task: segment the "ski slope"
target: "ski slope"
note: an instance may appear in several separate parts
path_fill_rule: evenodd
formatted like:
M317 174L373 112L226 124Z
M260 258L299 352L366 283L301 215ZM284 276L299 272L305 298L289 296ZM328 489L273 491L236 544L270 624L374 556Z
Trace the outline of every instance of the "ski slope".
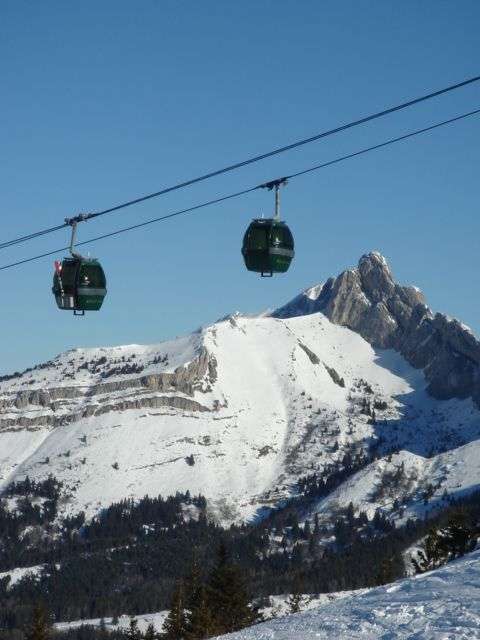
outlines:
M230 640L332 640L375 639L390 640L406 638L428 640L475 640L480 638L480 550L435 571L370 590L362 594L350 596L305 612L271 620L238 632L220 637Z

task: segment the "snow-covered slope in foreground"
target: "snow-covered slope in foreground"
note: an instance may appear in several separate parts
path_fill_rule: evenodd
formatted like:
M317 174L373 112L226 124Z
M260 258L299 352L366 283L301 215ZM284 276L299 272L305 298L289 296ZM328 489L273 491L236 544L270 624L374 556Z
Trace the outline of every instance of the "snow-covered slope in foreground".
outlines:
M269 621L242 631L221 637L230 640L332 640L374 639L393 640L403 638L430 640L474 640L480 638L480 550L433 572L374 589L357 596L352 596L309 611Z

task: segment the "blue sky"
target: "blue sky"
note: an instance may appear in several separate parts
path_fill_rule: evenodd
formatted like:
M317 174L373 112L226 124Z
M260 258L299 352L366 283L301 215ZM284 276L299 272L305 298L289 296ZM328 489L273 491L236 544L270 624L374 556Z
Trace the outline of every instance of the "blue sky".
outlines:
M64 217L109 206L351 120L480 73L480 4L476 1L258 1L84 1L80 3L3 0L0 9L0 67L2 81L0 135L0 240L61 223ZM244 271L240 251L244 229L252 217L271 211L272 196L264 191L91 246L90 252L101 259L108 274L109 293L102 311L79 319L57 310L50 291L53 257L0 273L2 288L0 372L19 370L73 347L156 342L190 331L235 310L254 312L280 305L303 289L355 264L364 252L377 248L388 258L398 281L422 287L432 308L457 316L479 333L479 177L480 121L477 117L291 182L282 194L282 212L295 234L297 255L289 273L266 281ZM236 172L83 225L78 232L82 240L295 171L480 106L480 84ZM1 252L0 265L65 245L68 235L65 231Z

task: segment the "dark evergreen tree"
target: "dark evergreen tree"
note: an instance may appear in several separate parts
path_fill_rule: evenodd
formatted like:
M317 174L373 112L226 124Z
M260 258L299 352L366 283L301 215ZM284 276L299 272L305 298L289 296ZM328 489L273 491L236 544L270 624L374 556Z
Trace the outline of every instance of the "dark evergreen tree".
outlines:
M212 613L216 634L232 632L253 624L258 620L258 612L251 607L244 581L240 568L229 561L225 546L221 544L219 549L217 562L209 578L207 591L208 597L208 605Z
M110 640L109 635L109 634L106 623L104 617L102 617L100 621L100 623L98 631L98 640Z
M450 560L462 556L466 553L471 551L475 548L480 531L478 526L472 525L467 516L466 512L457 509L449 518L446 525L440 528L435 528L431 529L423 544L423 548L418 554L418 560L413 559L412 562L417 573L421 573L428 571L444 564Z
M144 639L145 640L156 640L158 636L157 635L153 624L151 623L150 623L147 628L145 633L143 637Z
M186 639L193 640L208 638L217 633L217 627L214 614L211 609L211 603L209 600L205 586L201 585L199 589L193 605L188 614L187 621L187 628Z
M296 576L293 582L293 586L292 591L287 600L287 604L289 608L289 613L297 613L301 611L302 605L304 603L303 588L303 580L301 580L299 576Z
M458 511L449 518L446 528L442 530L442 546L449 555L449 559L456 558L462 556L466 553L471 551L475 548L478 536L480 532L478 527L471 525L468 521L467 515L463 511Z
M185 600L183 584L178 582L173 594L169 613L163 625L162 629L164 633L162 637L168 640L183 640L186 638L187 630L187 623L185 611Z
M381 585L390 583L395 581L398 577L398 570L396 560L396 558L392 556L388 556L381 561L380 569L376 577L375 581L377 585Z
M51 626L49 622L48 616L45 610L41 605L37 605L34 609L31 624L25 632L25 640L49 640L51 633Z
M129 627L125 634L126 639L129 640L141 640L141 633L139 629L138 628L138 623L136 619L132 616L130 618Z
M412 563L415 569L416 573L422 573L436 568L446 563L448 558L448 554L441 544L440 536L437 530L432 529L424 540L422 549L418 553L418 559L412 559Z
M300 593L294 593L289 596L287 600L287 604L289 608L289 612L292 614L300 612L302 609L303 597Z
M353 502L350 502L347 508L346 515L347 521L349 525L352 525L354 521L355 516L355 512Z
M193 559L190 572L185 582L185 605L188 610L193 610L198 605L203 583L202 580L202 574L199 563L196 556Z
M305 521L303 533L306 540L308 540L310 537L312 532L311 527L310 521L308 519Z

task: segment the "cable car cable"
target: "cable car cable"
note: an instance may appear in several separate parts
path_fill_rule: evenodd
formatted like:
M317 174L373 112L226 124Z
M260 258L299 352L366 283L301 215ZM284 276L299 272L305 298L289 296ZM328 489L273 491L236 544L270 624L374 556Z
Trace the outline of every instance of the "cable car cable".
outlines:
M263 185L256 185L256 186L209 201L184 209L153 219L111 232L75 244L76 247L80 246L110 237L152 224L156 222L159 222L209 206L250 193L260 188ZM69 245L61 248L29 258L7 265L1 266L0 271L27 263L35 260L54 255L63 251L69 250Z
M191 212L231 199L242 196L262 188L269 188L277 182L295 178L312 172L370 152L436 129L472 116L480 114L480 108L469 112L409 133L360 150L308 168L273 181L267 182L187 208L159 217L111 232L80 242L75 246L80 246L113 236ZM61 248L5 265L0 266L0 271L24 264L68 250L69 246Z
M464 119L471 116L480 114L480 108L461 115L429 126L389 140L384 142L335 159L308 168L285 177L291 179L335 164L340 162L387 146L394 143L411 138L420 134L434 130L438 128Z
M186 181L181 182L156 192L139 197L103 210L67 219L64 224L8 241L0 244L0 250L47 234L69 226L70 221L77 219L82 221L96 218L131 206L165 194L232 171L313 142L401 110L477 82L480 80L480 74L455 84L386 109L304 139L296 141L290 144L227 166Z
M329 136L390 114L439 96L479 81L480 76L476 76L466 80L384 110L312 136L275 149L270 151L230 165L195 178L179 183L175 185L95 213L89 214L86 219L92 219L139 203L191 185L254 163L299 147Z
M39 237L56 231L64 228L68 225L65 223L60 225L29 234L6 242L0 243L0 249L2 249Z

